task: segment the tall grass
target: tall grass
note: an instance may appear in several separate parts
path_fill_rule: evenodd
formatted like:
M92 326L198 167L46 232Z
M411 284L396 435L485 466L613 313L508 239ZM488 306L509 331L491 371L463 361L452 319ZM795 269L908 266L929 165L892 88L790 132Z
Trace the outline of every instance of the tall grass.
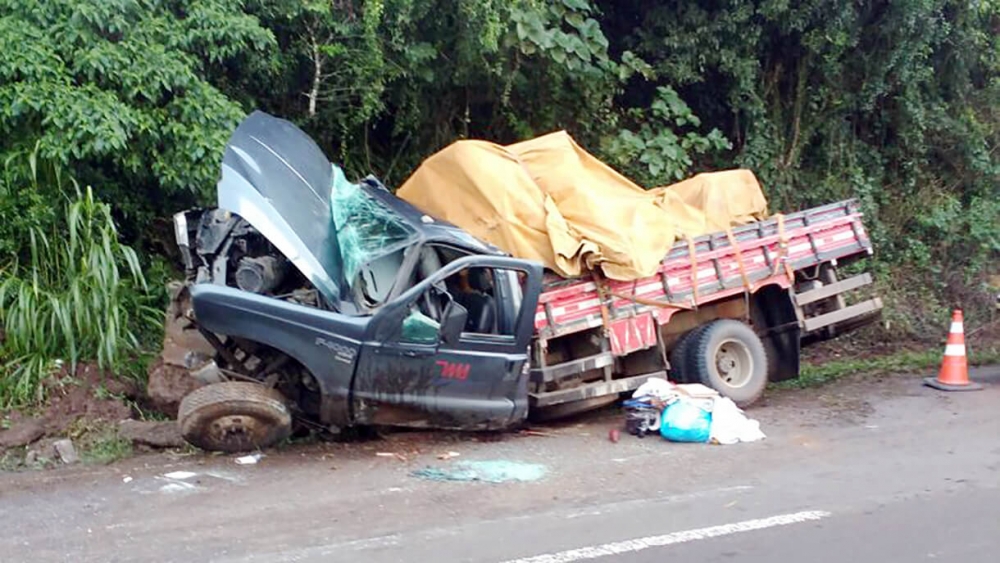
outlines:
M24 252L0 259L0 406L6 409L44 401L45 379L66 363L74 370L79 361L95 359L101 368L119 370L139 346L136 330L141 324L159 321L159 311L149 306L149 292L136 253L129 247L120 243L110 206L96 200L89 187L66 201L62 215L57 213L48 226L30 226L20 242Z

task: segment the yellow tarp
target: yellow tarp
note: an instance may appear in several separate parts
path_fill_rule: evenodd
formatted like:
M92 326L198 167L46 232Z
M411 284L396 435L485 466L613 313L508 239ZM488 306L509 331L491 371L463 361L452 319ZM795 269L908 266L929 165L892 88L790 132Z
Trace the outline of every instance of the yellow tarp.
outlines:
M645 190L580 148L566 132L560 131L508 146L475 140L457 141L425 160L396 193L428 215L448 221L517 257L536 260L561 275L574 278L598 266L610 279L631 280L654 274L659 263L680 236L693 237L767 217L766 201L754 175L746 169L701 174L674 185Z

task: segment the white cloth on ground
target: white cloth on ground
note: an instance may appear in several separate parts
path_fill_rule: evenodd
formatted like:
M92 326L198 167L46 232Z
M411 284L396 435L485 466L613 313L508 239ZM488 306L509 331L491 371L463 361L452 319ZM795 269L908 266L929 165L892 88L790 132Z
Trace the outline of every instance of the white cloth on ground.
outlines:
M665 379L654 377L647 380L633 393L632 398L635 399L647 396L651 396L662 401L667 401L676 394L673 384Z
M718 397L715 401L712 414L712 422L710 439L724 445L740 442L751 442L760 440L766 437L760 428L760 423L756 420L747 418L743 412L730 398Z

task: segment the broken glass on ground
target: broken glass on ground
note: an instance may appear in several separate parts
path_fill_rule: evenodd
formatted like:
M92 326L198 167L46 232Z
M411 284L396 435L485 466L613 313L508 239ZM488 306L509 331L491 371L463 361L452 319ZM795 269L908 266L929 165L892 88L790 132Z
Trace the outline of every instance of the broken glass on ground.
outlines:
M502 460L493 460L489 461L465 461L457 462L447 468L428 467L412 472L412 476L434 481L479 481L493 483L500 483L512 481L527 482L539 480L547 473L547 469L544 465Z

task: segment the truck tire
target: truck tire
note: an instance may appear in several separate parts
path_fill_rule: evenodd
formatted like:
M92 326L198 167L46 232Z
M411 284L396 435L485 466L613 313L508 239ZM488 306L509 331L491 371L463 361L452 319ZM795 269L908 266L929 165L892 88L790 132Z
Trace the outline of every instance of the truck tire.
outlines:
M702 325L685 333L679 337L670 351L668 359L670 366L670 380L676 383L693 383L699 381L697 376L691 376L687 374L686 363L687 351L691 342L704 327L706 325Z
M762 341L747 324L733 320L726 319L714 321L697 330L690 340L685 351L684 372L686 376L714 389L741 407L749 406L758 400L763 394L768 382L768 358Z
M288 437L292 427L292 418L284 397L279 391L251 382L221 382L202 387L185 396L180 403L178 421L182 435L186 441L195 446L205 450L233 453L268 447Z

